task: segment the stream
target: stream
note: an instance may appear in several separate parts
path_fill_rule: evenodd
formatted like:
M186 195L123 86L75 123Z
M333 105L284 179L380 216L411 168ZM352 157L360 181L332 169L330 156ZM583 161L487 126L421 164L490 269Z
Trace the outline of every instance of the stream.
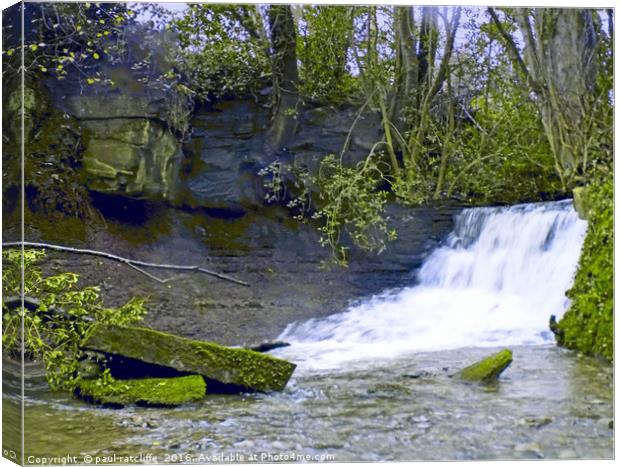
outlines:
M198 404L166 409L129 408L118 410L96 408L64 394L50 392L40 371L30 370L25 391L26 463L33 464L54 456L77 456L81 462L115 463L148 462L222 463L241 462L470 460L474 459L590 459L613 458L613 366L557 347L547 325L552 314L559 319L570 304L564 293L571 285L587 223L578 219L569 200L498 208L473 208L460 211L455 217L453 232L426 259L409 284L354 300L339 313L290 323L279 337L292 345L270 352L299 365L283 393L230 395L209 395ZM450 376L463 367L505 346L513 350L513 363L494 384L484 386L461 382ZM18 390L19 384L5 361L4 417L18 417L19 405L6 389ZM15 435L5 428L5 443ZM292 280L304 281L302 274Z

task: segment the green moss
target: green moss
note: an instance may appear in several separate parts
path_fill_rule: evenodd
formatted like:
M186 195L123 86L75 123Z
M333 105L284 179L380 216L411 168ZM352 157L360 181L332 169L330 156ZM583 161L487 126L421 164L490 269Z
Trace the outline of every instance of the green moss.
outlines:
M169 367L182 372L195 373L227 385L233 385L252 390L262 391L283 390L296 366L292 363L263 354L245 349L231 348L208 342L196 341L165 333L143 328L106 325L97 325L82 344L83 348L105 353L123 356L140 360L145 362Z
M132 380L114 380L104 385L101 379L82 381L77 391L78 395L87 400L100 404L112 406L124 406L132 404L151 406L175 406L200 400L204 397L206 390L206 385L203 378L198 375L170 378L152 378Z
M512 351L508 349L504 349L499 352L487 357L480 361L461 370L457 375L461 378L468 381L472 381L489 382L494 380L512 363Z
M581 352L588 355L599 356L613 362L613 247L614 243L613 220L613 180L610 173L604 179L600 179L588 187L588 214L589 224L573 286L566 294L572 301L570 307L558 324L556 331L556 337L558 344Z

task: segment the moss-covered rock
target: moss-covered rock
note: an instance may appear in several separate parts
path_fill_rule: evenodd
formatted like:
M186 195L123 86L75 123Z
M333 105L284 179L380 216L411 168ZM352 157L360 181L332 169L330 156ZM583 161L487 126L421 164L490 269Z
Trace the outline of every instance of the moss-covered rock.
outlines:
M204 379L199 375L190 375L190 376L171 378L153 378L129 380L113 380L104 384L102 379L85 380L81 382L76 392L78 396L95 403L109 406L120 407L133 404L147 406L174 406L197 401L203 398L206 392L206 385Z
M469 381L490 382L498 378L501 373L512 363L512 351L508 349L505 349L492 355L487 357L480 361L461 370L457 375L460 378Z
M573 188L573 205L580 219L584 220L588 220L589 212L591 208L591 203L590 199L588 195L588 188L583 186Z
M160 197L169 198L174 197L177 178L182 157L179 143L174 135L163 126L160 122L146 118L117 118L102 120L84 120L80 123L88 136L83 161L85 177L89 188L98 192L129 195L139 197Z
M588 200L590 207L588 211L588 228L573 286L566 294L572 301L569 309L558 323L555 333L558 344L581 352L588 355L600 356L610 361L613 361L613 257L614 249L613 212L613 178L609 173L604 179L600 179L588 187Z
M197 341L144 328L106 325L97 325L82 344L83 348L103 353L122 356L161 366L172 368L180 372L195 373L225 385L231 385L242 390L269 391L284 389L296 366L290 362L245 349L224 347L213 343Z

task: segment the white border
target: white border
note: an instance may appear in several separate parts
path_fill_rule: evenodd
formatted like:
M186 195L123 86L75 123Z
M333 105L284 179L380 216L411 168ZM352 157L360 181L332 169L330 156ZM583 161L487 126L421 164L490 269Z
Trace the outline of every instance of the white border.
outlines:
M503 1L499 0L489 1L471 0L467 1L459 0L448 0L442 1L434 0L414 1L392 0L381 2L362 0L351 1L343 0L320 0L303 2L299 1L284 1L276 0L269 2L261 2L254 0L211 0L207 2L195 0L191 3L293 3L298 4L302 3L323 4L375 4L380 3L396 5L424 5L497 6L525 6L548 7L575 7L598 8L614 8L616 2L608 0L596 0L592 2L576 1L543 0L540 4L532 0L528 1ZM433 466L449 462L447 461L439 462L413 462L381 463L392 465L420 467ZM501 467L505 461L468 461L466 465L474 467ZM545 461L558 466L570 465L575 466L586 465L586 461ZM0 7L4 9L19 2L12 0L0 0ZM608 461L595 461L597 466L608 466L615 465L614 460ZM618 290L619 282L617 267L614 272L614 290ZM0 467L16 465L4 458L0 457ZM511 466L527 465L530 461L509 461ZM614 129L614 154L617 154L617 131ZM614 60L614 89L617 90L617 83L616 64ZM347 465L355 466L360 464L329 463L328 465L337 467ZM617 208L620 196L615 189L614 201ZM189 3L191 2L171 0L158 3ZM618 34L616 33L614 48L618 52ZM126 3L147 3L147 0L134 0ZM618 395L615 391L614 413L618 403ZM614 117L616 122L618 115L618 105L614 110ZM616 233L615 238L615 247L619 241ZM617 226L614 221L614 232L617 232ZM617 434L615 434L615 446L617 446ZM0 429L0 448L1 446L2 435ZM614 177L618 176L618 170L615 170ZM614 373L614 380L617 367L615 364ZM297 464L276 464L280 466ZM64 0L72 2L78 2L78 0ZM0 398L0 411L2 403ZM170 467L167 463L164 467ZM2 45L0 40L0 50Z

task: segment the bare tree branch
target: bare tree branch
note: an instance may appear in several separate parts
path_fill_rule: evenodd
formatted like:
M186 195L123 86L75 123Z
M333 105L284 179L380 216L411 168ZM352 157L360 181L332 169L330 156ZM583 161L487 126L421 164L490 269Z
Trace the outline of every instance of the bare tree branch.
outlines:
M182 277L182 276L173 277L165 279L160 278L137 266L131 263L125 263L129 266L137 271L158 282L162 284L164 284Z
M160 279L145 271L141 270L141 267L173 270L198 272L240 285L250 287L249 283L231 277L224 274L218 273L197 265L180 265L153 263L130 259L106 252L96 250L75 248L52 244L36 242L7 242L2 244L3 248L27 247L34 248L40 248L79 254L84 254L102 257L121 262L139 270L151 278L163 283L169 280Z
M507 51L510 56L513 63L521 73L524 79L531 87L535 91L539 91L539 85L534 80L526 66L512 36L506 31L493 8L489 7L487 10L491 17L504 41Z
M457 7L453 15L452 21L450 23L447 18L445 19L446 35L446 44L437 75L429 93L430 99L434 98L441 88L446 78L448 72L450 60L453 52L456 33L457 28L459 24L461 12L461 7Z

